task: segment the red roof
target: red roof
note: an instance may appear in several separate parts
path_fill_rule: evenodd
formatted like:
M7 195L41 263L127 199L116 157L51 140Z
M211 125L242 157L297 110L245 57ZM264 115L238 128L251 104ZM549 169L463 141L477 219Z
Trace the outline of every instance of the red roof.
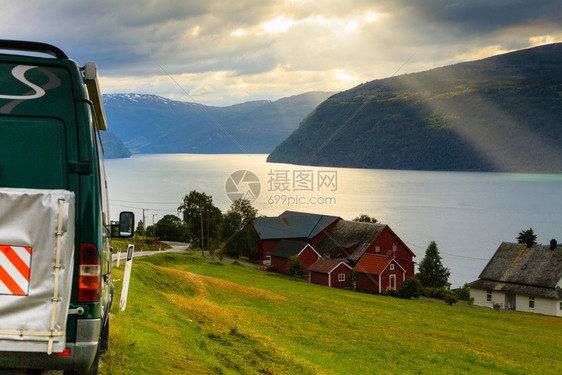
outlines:
M367 273L371 274L378 275L384 271L388 264L394 261L394 263L398 264L394 259L386 256L372 254L370 253L365 253L360 259L355 268L358 272Z
M308 268L309 271L322 273L327 274L334 270L337 267L342 263L347 266L344 261L333 259L320 259Z

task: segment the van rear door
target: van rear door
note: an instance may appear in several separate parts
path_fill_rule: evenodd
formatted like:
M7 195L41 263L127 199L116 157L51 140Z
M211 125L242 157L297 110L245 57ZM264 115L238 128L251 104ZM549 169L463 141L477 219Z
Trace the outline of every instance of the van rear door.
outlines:
M77 160L76 116L73 89L69 70L59 64L37 66L25 63L25 57L18 56L16 61L11 61L8 54L0 58L0 187L51 189L65 189L74 190L68 176L69 161ZM53 59L45 59L46 63Z

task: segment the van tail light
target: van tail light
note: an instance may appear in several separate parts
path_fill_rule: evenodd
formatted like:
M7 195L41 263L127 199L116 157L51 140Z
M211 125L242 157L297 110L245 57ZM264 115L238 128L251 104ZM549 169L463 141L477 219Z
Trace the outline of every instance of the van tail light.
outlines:
M99 292L101 280L101 272L100 257L96 246L92 244L83 244L80 245L80 260L79 279L78 302L99 302Z
M71 353L69 348L66 348L65 350L59 353L53 353L57 356L70 356Z

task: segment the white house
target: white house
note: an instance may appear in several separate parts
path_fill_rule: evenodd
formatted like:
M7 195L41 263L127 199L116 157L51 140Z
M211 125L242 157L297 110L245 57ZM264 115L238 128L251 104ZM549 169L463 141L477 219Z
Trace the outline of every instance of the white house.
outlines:
M528 247L524 244L502 243L477 280L469 284L471 297L474 297L474 305L490 307L498 306L503 309L508 309L557 316L562 316L562 248L553 239L550 246L536 246Z

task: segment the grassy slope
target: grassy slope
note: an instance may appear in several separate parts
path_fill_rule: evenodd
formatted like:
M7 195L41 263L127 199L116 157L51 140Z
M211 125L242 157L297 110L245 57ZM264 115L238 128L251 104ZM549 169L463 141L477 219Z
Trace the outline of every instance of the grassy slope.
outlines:
M158 374L195 373L235 374L239 373L300 374L434 373L562 373L562 364L558 356L562 319L530 314L500 312L414 300L410 301L333 289L295 281L261 271L209 261L197 255L167 254L147 259L136 259L126 312L117 313L117 301L113 309L110 349L103 357L102 374ZM114 278L121 279L122 273L117 269ZM116 281L118 297L121 281Z

